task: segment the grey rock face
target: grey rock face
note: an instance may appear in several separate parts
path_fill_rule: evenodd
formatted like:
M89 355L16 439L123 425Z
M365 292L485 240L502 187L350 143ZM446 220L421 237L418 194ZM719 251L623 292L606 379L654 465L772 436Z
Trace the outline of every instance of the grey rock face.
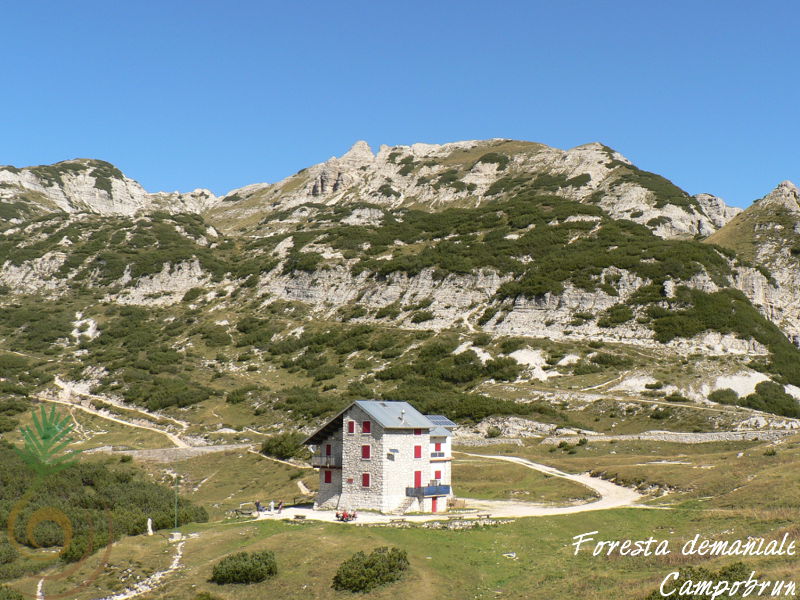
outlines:
M185 195L177 192L149 194L138 182L128 178L108 163L86 159L78 159L41 167L31 167L19 169L11 167L0 167L0 202L13 202L22 197L28 199L33 206L44 212L58 210L70 213L85 212L103 215L131 215L158 210L174 213L184 212L199 213L215 205L218 201L215 195L207 190L198 189Z

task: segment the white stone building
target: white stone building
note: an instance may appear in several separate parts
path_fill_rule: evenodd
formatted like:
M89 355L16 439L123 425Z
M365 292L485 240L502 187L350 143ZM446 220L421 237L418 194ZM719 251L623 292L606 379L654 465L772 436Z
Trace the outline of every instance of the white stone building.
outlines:
M306 440L305 444L315 447L311 465L320 469L320 485L314 508L346 510L375 510L386 513L421 512L446 512L448 498L452 497L451 480L451 431L456 424L442 416L425 416L405 402L365 400L355 402L331 420Z

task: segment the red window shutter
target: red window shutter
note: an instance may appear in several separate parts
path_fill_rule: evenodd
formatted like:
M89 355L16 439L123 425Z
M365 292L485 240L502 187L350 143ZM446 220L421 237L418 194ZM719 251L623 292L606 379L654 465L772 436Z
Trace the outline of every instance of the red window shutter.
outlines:
M422 458L422 446L418 445L414 447L414 458Z
M326 456L331 456L332 452L332 448L331 444L327 444L326 447Z
M363 473L362 476L362 487L370 487L370 474L368 473Z
M420 471L415 471L414 474L414 487L422 487L422 472Z
M352 433L351 434L355 432L355 422L353 421L349 421L348 424L348 433Z
M441 480L441 472L440 470L436 470L434 475L434 479L439 480Z
M324 483L331 483L332 481L332 472L330 471L324 471Z
M414 435L422 435L422 429L414 429Z
M369 421L363 421L362 424L362 433L371 433L371 422Z
M369 445L362 445L361 452L362 457L363 459L367 459L371 458L371 446Z
M440 443L435 443L435 451L440 453L442 444Z

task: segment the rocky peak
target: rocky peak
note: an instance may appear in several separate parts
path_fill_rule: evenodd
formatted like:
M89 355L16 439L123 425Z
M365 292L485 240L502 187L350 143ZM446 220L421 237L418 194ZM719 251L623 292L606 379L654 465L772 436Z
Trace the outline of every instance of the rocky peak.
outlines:
M196 190L188 194L172 193L149 194L138 182L125 176L117 167L105 161L92 159L78 158L62 161L54 164L19 168L11 166L0 166L0 201L12 204L24 201L31 206L33 212L63 211L69 213L87 212L103 215L133 215L137 213L159 210L170 212L202 212L219 201L209 190Z
M713 195L704 193L701 193L694 196L704 211L716 228L721 228L730 221L743 210L741 208L729 206L725 203L723 199Z
M785 208L793 212L800 212L800 190L790 181L787 180L782 182L770 193L755 204L761 207L776 207Z
M370 163L374 160L375 156L367 142L362 140L359 140L343 155L338 159L339 162L346 163L351 163L355 165L361 165Z

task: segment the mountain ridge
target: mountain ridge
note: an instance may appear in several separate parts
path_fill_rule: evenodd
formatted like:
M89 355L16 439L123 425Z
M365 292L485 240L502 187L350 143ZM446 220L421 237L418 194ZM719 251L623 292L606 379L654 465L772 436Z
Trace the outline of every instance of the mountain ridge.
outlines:
M0 166L0 201L4 217L57 210L113 215L130 215L155 211L205 213L222 227L249 227L252 215L291 208L309 202L349 202L365 200L393 206L418 204L433 209L464 203L475 203L514 185L514 179L528 176L540 179L543 189L575 200L597 202L615 216L646 224L662 237L710 235L740 211L708 193L690 196L660 176L639 170L621 154L596 141L564 151L534 142L499 139L469 140L438 145L419 143L408 146L381 146L375 154L365 141L358 141L343 155L308 167L276 183L254 183L233 190L220 197L200 188L188 193L149 192L109 163L92 159L74 159L32 167Z
M232 404L246 400L255 420L266 411L277 422L320 416L355 397L383 397L413 401L429 410L478 419L491 414L527 414L534 409L507 398L499 382L554 384L567 394L574 382L591 389L613 374L638 393L703 402L727 380L750 382L721 397L725 402L769 409L788 418L800 414L794 395L800 395L800 350L789 341L799 323L780 275L703 235L747 219L712 195L690 196L661 176L641 170L610 148L594 143L564 151L529 142L480 140L441 145L384 146L375 153L364 143L274 184L254 184L220 198L150 195L107 163L82 159L29 170L2 169L2 207L22 205L0 223L0 342L46 363L60 379L151 408L208 406L207 400L222 395ZM702 364L703 379L694 380L694 364Z

